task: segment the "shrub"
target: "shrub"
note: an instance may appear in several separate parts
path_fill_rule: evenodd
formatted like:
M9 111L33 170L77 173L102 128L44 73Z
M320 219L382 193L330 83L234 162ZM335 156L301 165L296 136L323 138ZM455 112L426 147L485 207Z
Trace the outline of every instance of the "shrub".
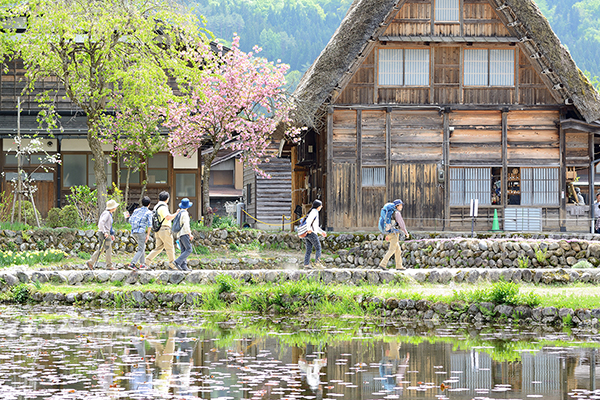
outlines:
M59 208L53 208L48 211L48 216L46 220L46 226L47 226L51 228L55 228L61 226L61 215L60 217L61 209Z
M19 284L11 289L12 294L15 301L22 304L26 303L30 298L30 288L28 285L24 284Z
M79 258L85 260L89 260L91 257L89 253L83 251L79 251L77 254Z
M61 209L60 214L61 225L70 228L74 228L80 225L81 221L79 213L77 209L74 205L67 205Z
M11 218L12 202L12 196L9 195L9 193L2 191L0 194L0 222L10 222Z
M97 222L97 191L87 186L71 186L71 195L66 195L66 199L69 204L75 206L78 212L81 221L85 224L92 224Z
M22 221L31 225L36 224L36 217L36 212L39 219L41 222L41 215L38 210L34 208L33 204L29 201L24 200L21 204L21 209ZM18 208L19 206L17 202L15 205L15 221L19 220L18 219Z
M218 275L214 278L217 285L217 291L219 294L227 292L233 292L240 286L240 282L231 276L227 275Z
M504 304L515 305L519 303L519 287L516 283L512 282L497 282L491 287L490 296L491 301L497 304Z

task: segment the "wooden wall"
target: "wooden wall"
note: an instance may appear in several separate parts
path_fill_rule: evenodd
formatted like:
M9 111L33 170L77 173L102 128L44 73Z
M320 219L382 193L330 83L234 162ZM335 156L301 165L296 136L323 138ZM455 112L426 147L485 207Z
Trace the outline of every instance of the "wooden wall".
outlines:
M453 128L453 131L449 132L449 165L502 165L502 116L500 110L492 110L464 111L454 111L449 114L449 126Z
M280 158L271 158L269 162L261 164L260 168L271 177L269 178L258 176L256 178L256 195L255 199L256 209L255 217L259 220L270 225L263 227L265 229L276 229L280 228L282 220L282 216L285 216L285 223L289 223L292 216L292 201L291 197L292 177L290 159ZM256 225L261 226L260 222Z
M360 65L356 67L351 78L335 101L335 104L345 105L358 104L504 104L538 105L557 104L557 101L534 68L528 55L523 52L522 45L515 39L504 42L481 42L482 38L491 37L510 38L511 34L499 18L495 9L485 0L463 0L460 21L456 23L437 23L432 20L432 0L410 0L405 2L397 14L387 21L388 25L380 40L369 46L367 55ZM422 87L378 87L378 52L379 48L419 48L428 49L431 66L429 84ZM463 85L462 73L462 62L464 50L476 48L487 49L515 49L515 69L514 74L515 84L510 87L467 87ZM450 37L442 42L428 39L429 35ZM426 36L420 41L400 39L409 36Z
M443 210L443 193L438 186L436 164L442 160L442 117L437 110L413 111L403 110L350 110L336 109L331 115L331 151L332 155L330 177L328 224L336 230L372 230L376 228L381 208L385 203L400 197L407 204L402 214L410 225L409 229L441 228L440 220ZM362 186L362 167L386 167L386 186Z

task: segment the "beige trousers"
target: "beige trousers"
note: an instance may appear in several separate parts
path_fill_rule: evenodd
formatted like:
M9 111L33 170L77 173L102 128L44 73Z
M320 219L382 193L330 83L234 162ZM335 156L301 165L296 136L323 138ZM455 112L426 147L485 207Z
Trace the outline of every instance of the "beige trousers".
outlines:
M392 255L395 255L396 269L403 269L402 262L402 253L401 246L399 242L399 233L390 233L389 235L390 243L389 248L383 259L379 265L383 268L386 267Z
M171 228L163 226L158 232L155 232L156 246L154 250L152 250L146 258L146 262L149 263L164 249L166 251L169 262L170 268L175 269L174 261L175 259L175 252L173 239L171 233Z
M106 251L106 267L108 268L112 267L112 237L109 235L104 241L103 245L98 247L98 249L94 252L89 261L92 265L95 265L102 253ZM102 239L100 239L100 243L102 243Z

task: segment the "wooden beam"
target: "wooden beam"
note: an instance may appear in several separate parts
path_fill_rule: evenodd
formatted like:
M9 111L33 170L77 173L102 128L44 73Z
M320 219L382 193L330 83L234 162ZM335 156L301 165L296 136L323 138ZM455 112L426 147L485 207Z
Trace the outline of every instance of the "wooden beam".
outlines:
M327 140L325 145L327 154L327 173L331 176L332 167L333 159L333 113L334 111L332 107L329 107L327 117ZM334 230L338 227L334 225L334 213L335 211L331 205L326 206L327 218L327 223L328 227L333 227ZM328 202L333 202L334 194L333 179L328 179L328 184L326 189L327 199Z
M508 152L507 148L508 142L508 112L504 110L502 112L502 177L502 181L501 196L502 194L501 205L506 206L508 198L507 194L508 186L507 179L508 181Z
M385 198L389 199L392 193L391 182L391 176L392 178L391 169L391 108L387 108L386 111L386 134L385 132L386 138L386 194Z
M561 230L566 229L565 225L566 221L566 153L566 146L565 133L561 126L559 126L559 142L560 162L559 185L560 200L559 221L559 227ZM561 116L564 116L564 111L561 111Z
M450 208L449 203L450 199L449 192L449 146L450 142L449 117L449 113L444 111L443 118L443 140L442 163L442 167L445 179L443 187L443 201L442 230L445 230L446 224L446 220L450 214Z
M357 166L356 175L356 188L357 198L358 204L363 204L362 189L362 110L357 110L356 123L357 146L356 151ZM360 214L357 209L357 218L359 218Z

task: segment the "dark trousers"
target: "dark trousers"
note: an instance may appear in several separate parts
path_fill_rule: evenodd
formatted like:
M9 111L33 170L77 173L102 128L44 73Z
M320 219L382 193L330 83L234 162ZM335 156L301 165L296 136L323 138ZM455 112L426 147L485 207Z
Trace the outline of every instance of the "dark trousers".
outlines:
M319 261L321 254L321 245L318 237L316 233L312 232L312 233L308 234L304 239L306 247L306 251L304 261L304 265L310 265L310 258L312 251L313 245L316 252L315 258L315 262Z
M192 253L192 247L189 234L179 236L179 243L181 247L181 255L173 262L179 267L183 266L187 267L187 260L188 256Z

